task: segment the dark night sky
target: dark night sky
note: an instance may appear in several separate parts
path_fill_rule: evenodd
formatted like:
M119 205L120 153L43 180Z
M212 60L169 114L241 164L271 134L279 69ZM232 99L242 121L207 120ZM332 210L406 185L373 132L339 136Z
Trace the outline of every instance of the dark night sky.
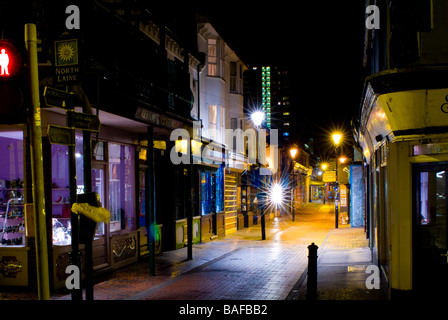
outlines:
M360 105L363 83L362 66L365 16L364 0L338 1L285 1L279 0L268 2L241 1L236 5L230 5L218 8L211 8L198 2L196 11L209 18L222 37L248 65L265 64L277 64L288 65L294 73L294 81L295 107L300 109L300 114L296 120L300 127L299 131L303 138L314 137L316 143L325 149L329 147L330 132L341 127L347 135L351 135L350 124L352 117L356 116Z
M333 1L335 0L286 1L282 0L270 1L215 2L200 0L193 1L159 2L147 2L151 6L162 6L165 12L177 11L176 15L181 17L188 13L197 12L207 17L225 40L240 57L249 65L264 64L274 64L288 65L294 73L294 90L296 101L295 105L300 111L299 123L303 123L306 130L312 131L315 136L328 134L324 131L343 124L348 129L353 115L357 113L360 103L363 84L362 67L365 16L364 9L364 0Z
M345 130L349 130L350 121L359 108L363 84L362 67L365 16L364 9L364 0L340 1L280 1L266 2L240 1L238 5L227 5L218 9L204 6L199 3L196 10L209 18L222 37L243 60L250 65L270 63L288 65L294 73L294 91L296 95L296 105L301 110L299 122L307 124L309 129L315 137L328 136L328 131L336 127L344 126Z

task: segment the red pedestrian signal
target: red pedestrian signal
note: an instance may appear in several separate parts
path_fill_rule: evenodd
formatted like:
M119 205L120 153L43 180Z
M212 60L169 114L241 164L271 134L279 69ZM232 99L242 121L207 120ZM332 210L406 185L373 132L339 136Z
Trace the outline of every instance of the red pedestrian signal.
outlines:
M10 42L4 41L0 41L0 80L12 80L17 78L21 75L22 63L21 54L19 50L14 47Z
M24 52L18 41L11 40L11 41L0 40L0 124L5 124L26 123L26 108L23 106L26 99L27 88L26 79L24 76L23 63L22 55Z
M6 51L6 49L1 49L0 52L0 71L1 69L0 75L3 76L10 76L8 67L9 65L9 55Z

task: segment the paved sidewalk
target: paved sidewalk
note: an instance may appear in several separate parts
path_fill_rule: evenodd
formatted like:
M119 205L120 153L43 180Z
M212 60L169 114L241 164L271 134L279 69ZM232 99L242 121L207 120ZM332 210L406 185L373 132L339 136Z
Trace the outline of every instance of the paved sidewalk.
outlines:
M344 226L331 230L323 244L318 248L318 287L317 285L318 300L385 300L384 294L381 290L375 289L367 289L366 280L371 274L371 272L366 272L367 267L372 265L371 258L371 252L369 246L369 241L365 236L364 229ZM307 282L308 278L305 272L296 284L287 299L290 300L307 300Z
M306 299L306 272L308 251L307 246L313 242L319 246L319 299L353 299L356 292L359 299L370 299L377 296L359 293L358 287L352 290L354 283L362 287L361 267L351 268L355 272L345 273L345 263L355 266L363 266L368 264L367 258L368 244L360 228L346 228L334 229L334 206L312 203L303 207L296 214L296 221L292 221L289 215L279 216L268 224L266 229L267 239L262 242L260 225L240 230L221 239L199 244L193 246L193 260L186 261L187 248L166 252L156 257L156 276L150 276L147 262L143 261L95 278L94 300L286 300ZM33 300L38 299L34 293L13 292L0 294L0 300L10 299ZM71 296L68 291L52 292L51 300L70 300ZM344 278L332 276L336 273L344 274ZM356 281L351 281L354 275L358 277ZM347 261L341 261L343 256Z

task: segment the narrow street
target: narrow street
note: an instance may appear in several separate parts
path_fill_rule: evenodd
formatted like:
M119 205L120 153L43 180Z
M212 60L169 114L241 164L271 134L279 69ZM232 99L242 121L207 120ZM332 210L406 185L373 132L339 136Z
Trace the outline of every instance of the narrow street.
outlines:
M235 246L234 250L199 266L167 282L129 297L128 299L155 299L170 300L174 299L195 300L284 300L287 295L306 267L307 263L307 247L312 241L319 245L324 241L328 232L333 226L333 217L328 206L309 206L306 211L301 212L297 217L296 222L292 222L289 216L279 217L268 226L269 233L266 241L259 240L260 234L260 227L254 227L249 230L242 230L221 240L202 245L202 249L197 248L196 252L202 250L217 246ZM196 255L196 259L200 260L200 255Z
M292 223L290 215L281 216L267 225L267 240L261 241L261 231L258 225L238 231L221 239L193 246L193 261L185 261L187 248L165 253L157 257L157 271L155 277L149 276L146 262L142 262L114 272L110 278L95 285L95 300L115 300L119 299L132 300L214 300L218 299L241 300L284 300L307 266L307 246L313 242L320 246L334 226L334 211L332 205L309 204L296 215L296 221ZM62 300L71 297L62 295Z
M365 291L366 274L364 268L370 256L368 240L364 238L363 228L352 228L346 225L334 230L334 206L315 203L309 203L296 213L295 222L291 221L289 214L280 216L268 223L266 228L267 240L261 241L261 227L256 225L236 232L223 238L193 246L193 260L187 261L187 248L162 253L156 257L156 276L150 276L147 262L144 258L141 262L95 277L94 300L306 300L306 271L308 260L308 246L313 242L319 246L319 299L338 300L342 297L362 300L369 299L380 299L379 290ZM37 294L30 292L13 293L1 293L1 300L37 300ZM51 300L71 300L71 295L68 290L52 292ZM355 272L345 273L347 269L346 262L352 265ZM349 285L346 279L355 279ZM340 256L343 260L338 260L335 256ZM338 286L333 285L339 281Z

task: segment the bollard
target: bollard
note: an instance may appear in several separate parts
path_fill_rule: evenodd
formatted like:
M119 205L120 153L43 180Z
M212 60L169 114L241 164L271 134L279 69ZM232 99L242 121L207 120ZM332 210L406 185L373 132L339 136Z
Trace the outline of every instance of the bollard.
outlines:
M308 268L307 277L308 275L307 282L307 300L316 300L317 298L317 254L318 246L314 244L314 241L312 244L308 246L309 253L308 256Z

